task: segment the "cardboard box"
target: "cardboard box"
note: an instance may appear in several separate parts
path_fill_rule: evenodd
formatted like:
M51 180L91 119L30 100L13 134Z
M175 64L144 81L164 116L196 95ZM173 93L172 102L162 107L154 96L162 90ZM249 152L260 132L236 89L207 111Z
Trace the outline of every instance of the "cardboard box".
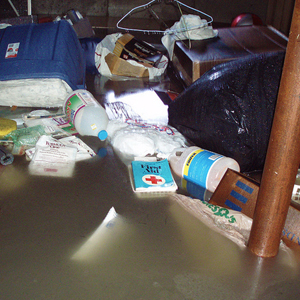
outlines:
M214 38L203 40L191 41L192 48L188 50L188 41L176 41L172 60L175 67L186 84L189 85L196 80L215 65L250 55L268 52L277 52L286 50L288 38L271 26L242 26L240 27L234 27L218 29L218 36Z
M148 67L152 67L152 66L156 67L162 56L162 53L149 44L140 40L136 39L132 34L126 33L117 40L113 53L119 57L126 60L131 59L143 64Z
M257 200L260 184L259 182L241 173L228 169L222 179L210 200L209 203L241 212L251 218L253 218ZM299 208L291 204L289 207L282 235L282 238L287 242L293 242L300 246L300 212Z
M125 60L119 57L112 53L109 53L109 54L105 56L105 60L112 74L121 76L140 77L149 77L149 72L147 68L142 66L135 66L131 64Z
M230 169L228 169L224 175L221 181L212 196L209 202L216 205L239 211L251 218L253 218L255 208L258 194L260 184L253 179L240 173Z

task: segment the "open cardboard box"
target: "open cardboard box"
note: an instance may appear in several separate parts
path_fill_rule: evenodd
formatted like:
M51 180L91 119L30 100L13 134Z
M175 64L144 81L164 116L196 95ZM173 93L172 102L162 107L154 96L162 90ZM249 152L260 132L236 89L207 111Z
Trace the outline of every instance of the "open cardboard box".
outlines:
M147 57L147 62L144 55L137 58L137 53L141 52L139 47L130 43L136 41L136 39L130 39L128 48L124 49L124 41L121 39L125 36L120 33L114 33L106 36L97 46L95 52L95 65L99 73L104 76L111 77L112 75L134 77L140 78L145 77L149 78L150 80L163 75L168 64L168 58L157 50L158 55L153 55L151 51L151 56ZM151 58L154 63L148 63Z
M259 182L243 174L230 169L228 169L222 179L208 203L239 211L243 213L248 217L253 218L257 200L260 184ZM290 205L282 235L283 240L286 242L292 242L300 245L300 209L294 205Z
M288 38L271 26L242 26L238 27L222 28L218 29L218 36L210 39L198 40L191 41L191 50L186 46L186 42L182 41L176 41L172 60L175 67L186 84L189 85L195 81L214 66L232 60L251 55L270 52L281 52L286 50Z
M138 77L149 77L149 72L147 68L142 65L138 66L134 65L119 57L112 53L110 53L105 56L105 60L112 74L117 75L123 76Z

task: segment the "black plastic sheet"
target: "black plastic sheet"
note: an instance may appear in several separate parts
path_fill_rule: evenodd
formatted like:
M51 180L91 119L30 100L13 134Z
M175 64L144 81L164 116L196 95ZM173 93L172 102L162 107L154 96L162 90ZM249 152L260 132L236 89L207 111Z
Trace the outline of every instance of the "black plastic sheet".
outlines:
M273 119L284 59L284 52L277 52L254 55L217 65L207 72L190 86L169 105L169 124L177 129L197 146L235 159L240 165L242 173L263 169Z

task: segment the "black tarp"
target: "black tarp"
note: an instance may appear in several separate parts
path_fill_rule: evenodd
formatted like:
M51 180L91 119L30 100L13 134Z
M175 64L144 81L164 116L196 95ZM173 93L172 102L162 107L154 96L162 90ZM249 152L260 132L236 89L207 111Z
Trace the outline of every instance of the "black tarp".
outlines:
M264 164L280 81L284 59L284 52L275 52L249 56L221 64L214 67L202 76L184 91L169 105L169 124L177 129L197 146L235 159L240 165L242 172L258 170L262 170Z

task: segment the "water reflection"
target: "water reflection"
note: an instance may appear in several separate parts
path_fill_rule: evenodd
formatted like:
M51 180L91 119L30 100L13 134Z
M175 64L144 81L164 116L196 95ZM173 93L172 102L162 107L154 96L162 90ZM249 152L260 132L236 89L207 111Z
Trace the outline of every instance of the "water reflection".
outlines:
M29 173L32 175L46 176L59 177L64 177L69 178L73 176L73 174L75 166L75 161L67 163L64 164L62 163L46 163L48 164L35 162L30 163L29 168Z
M213 193L206 189L201 186L189 181L182 179L181 182L181 187L185 190L192 196L198 199L206 201L209 201Z
M187 253L189 253L190 259L195 262L201 262L201 267L217 274L226 274L239 273L241 266L240 248L228 239L215 232L202 222L186 211L178 203L174 202L169 206L169 211L177 226L177 229L184 244L184 248ZM234 261L234 268L232 264Z
M3 194L4 190L5 192L10 191L16 191L19 189L25 187L28 182L28 178L27 173L17 166L16 167L15 163L10 165L4 166L0 165L0 173L1 179L0 190Z
M287 281L295 282L299 276L299 258L296 257L293 251L282 243L276 258L262 258L255 255L246 247L240 247L225 237L216 232L186 211L177 203L172 203L169 208L171 214L176 223L186 252L189 256L190 261L194 263L194 272L179 274L174 279L178 287L184 294L196 296L192 299L197 299L200 291L204 292L203 297L210 296L212 300L214 294L221 295L223 291L225 293L223 299L251 299L276 299L274 298L262 298L261 296L269 286L279 286ZM272 296L277 295L274 290ZM211 289L207 290L208 285ZM286 289L281 286L282 290Z
M102 260L108 255L112 253L116 249L117 249L124 239L124 238L128 239L134 232L133 227L126 221L124 217L117 213L114 207L112 207L107 214L105 218L100 225L95 231L88 239L79 249L72 257L73 260L94 262L98 259Z
M155 91L151 90L144 90L138 92L125 94L117 97L113 91L107 93L106 97L106 101L105 105L106 111L110 119L119 119L124 121L129 118L130 119L134 119L139 118L138 121L145 121L149 123L160 124L168 125L168 106L164 104Z

